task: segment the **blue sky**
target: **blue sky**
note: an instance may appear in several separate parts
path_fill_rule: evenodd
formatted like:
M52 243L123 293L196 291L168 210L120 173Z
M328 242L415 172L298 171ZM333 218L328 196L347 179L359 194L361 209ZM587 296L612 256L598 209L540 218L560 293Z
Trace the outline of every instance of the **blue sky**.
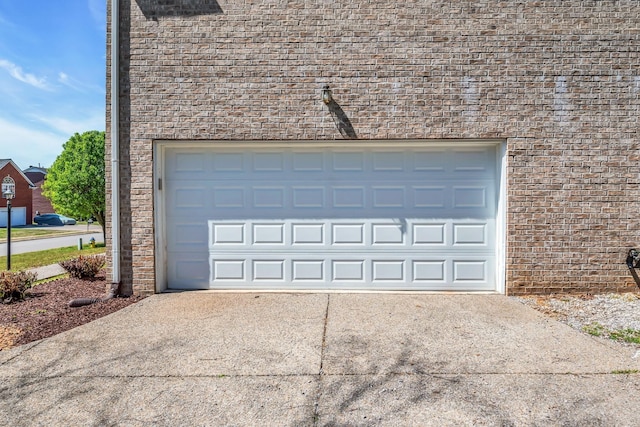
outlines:
M22 169L39 164L48 168L61 152L63 144L75 133L105 129L106 0L65 0L61 1L43 0L0 0L0 158L10 158Z

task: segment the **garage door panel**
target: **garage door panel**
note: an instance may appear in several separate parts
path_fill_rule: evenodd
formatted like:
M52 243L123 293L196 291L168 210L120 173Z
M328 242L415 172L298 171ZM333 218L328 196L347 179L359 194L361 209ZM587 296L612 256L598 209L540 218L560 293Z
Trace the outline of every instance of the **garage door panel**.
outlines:
M211 264L211 276L210 283L236 282L245 283L249 280L246 274L246 259L226 259L223 255L218 258L213 258L210 260Z
M214 209L217 217L247 218L292 216L311 217L321 214L326 216L370 217L381 211L384 215L459 218L493 218L496 211L495 191L488 182L470 186L451 185L433 186L411 182L395 186L382 181L358 185L346 182L334 182L323 187L319 186L317 181L306 182L297 179L294 186L290 182L269 180L266 186L264 180L244 183L236 181L232 183L214 181L207 183L208 189L191 181L177 181L167 187L167 205L177 214L210 217L203 212Z
M495 290L497 182L495 147L411 148L267 148L206 148L202 147L169 148L166 154L167 264L169 287L181 288L326 289Z
M447 223L443 222L425 223L418 222L413 224L412 225L412 241L414 245L421 245L419 246L429 245L442 246L446 244L447 228Z
M483 282L487 280L487 261L483 259L481 260L457 260L453 262L453 283L468 282Z
M208 199L207 195L208 191L204 188L180 188L175 190L175 194L174 200L169 200L176 209L186 209L190 210L195 209L204 209L206 200Z
M203 233L203 229L202 224L194 223L192 224L176 224L174 228L174 232L170 239L175 243L172 248L177 249L181 247L190 249L196 246L201 247L208 244L206 233Z
M246 199L246 189L243 187L236 186L216 185L212 191L212 200L213 208L218 209L242 209L247 206Z
M291 261L292 274L291 277L291 282L305 282L314 281L320 283L325 282L327 268L325 260L321 259L295 259Z
M184 210L190 212L196 209L202 209L206 207L207 200L209 199L210 190L202 182L191 180L187 181L176 181L167 185L166 192L166 201L172 208L170 215L175 215L175 211L183 209Z
M412 154L413 167L411 171L420 173L420 175L431 174L437 174L441 176L444 171L445 173L445 167L448 163L448 156L446 150L430 150L426 151L419 151Z
M361 209L365 208L365 203L366 199L365 197L366 189L362 186L331 186L332 198L332 208L338 209L345 208L355 209L353 208Z
M295 172L300 172L304 175L311 173L323 173L325 169L325 154L321 151L312 151L306 152L294 152L291 154L292 158L292 170Z
M257 289L271 289L275 287L286 289L315 288L323 288L360 290L364 289L377 290L428 290L491 291L495 288L494 278L491 272L495 266L493 260L470 258L460 259L453 255L433 258L408 254L404 255L371 255L356 257L349 253L334 253L321 259L317 255L293 253L272 254L268 256L257 253L231 254L212 255L210 260L211 272L209 287L214 289L239 288L246 288L248 284Z
M412 218L379 218L355 220L327 218L322 219L312 220L297 219L279 220L264 219L254 220L208 220L209 233L208 250L211 252L235 250L246 250L252 246L261 250L314 251L325 252L329 251L360 250L364 247L371 251L385 251L403 249L422 252L429 251L457 251L456 246L463 247L466 252L492 255L494 251L489 239L495 232L495 221L462 220L442 219L428 220ZM180 225L181 229L189 230L189 235L200 236L200 227L195 225ZM203 233L199 243L206 238L207 233ZM187 237L180 236L175 239L180 240Z
M215 153L205 149L180 149L181 152L167 162L167 173L176 179L195 177L207 179L214 172L218 180L252 180L281 173L303 179L332 178L350 180L356 175L369 174L377 174L386 180L404 180L418 177L445 181L461 177L465 179L471 177L495 179L495 149L491 147L485 149L448 151L410 150L405 153L394 151L353 152L341 150L322 152L309 150L259 153L244 153L240 151L219 150Z
M286 287L319 287L323 283L329 287L364 289L369 285L374 289L439 289L446 284L460 290L490 290L494 286L493 277L490 273L495 265L494 249L487 243L489 231L494 229L494 222L440 220L430 221L419 219L393 219L378 218L358 221L339 219L295 220L261 220L249 221L209 220L210 235L209 250L212 275L210 284L212 288L223 288L244 282L266 290L277 282ZM463 247L465 257L461 259L458 247Z
M442 259L429 259L425 260L414 260L411 265L412 269L412 276L416 282L429 283L439 285L446 283L446 261Z
M286 196L287 192L285 186L273 185L275 186L255 187L252 188L252 207L260 209L279 209L281 210L285 208Z
M300 246L311 245L322 245L326 243L325 232L325 223L320 222L300 223L292 222L291 227L292 245Z
M245 172L245 159L246 155L241 152L222 152L214 154L212 163L213 170L216 174L223 173L228 173L236 177ZM206 158L206 153L200 153L201 158Z
M407 154L401 151L390 151L386 152L372 152L372 170L376 172L402 172L406 171L406 166Z
M285 152L265 152L263 153L253 153L253 172L284 172L285 164Z
M487 224L482 223L478 224L463 224L455 223L452 224L453 232L453 245L461 246L464 245L487 245L488 243Z
M372 200L372 208L380 208L384 209L397 208L401 208L407 206L407 202L405 199L405 192L406 188L403 186L374 186L371 188Z
M292 193L292 209L321 209L326 207L326 188L313 185L307 186L295 186L291 189Z
M186 251L167 251L167 274L169 283L171 283L173 288L180 289L206 289L210 287L208 258L199 251L188 252Z
M206 164L205 160L207 156L203 156L202 153L195 151L178 152L168 163L168 170L172 175L177 176L184 174L189 176L200 175L204 175L206 171Z
M412 186L413 200L412 207L419 209L435 209L442 210L446 208L446 201L447 195L445 186Z
M461 172L466 175L475 172L483 174L489 171L486 168L494 166L495 151L490 148L466 148L462 149L452 150L451 155L453 159L452 165L454 172Z
M372 260L371 265L371 279L372 283L389 281L403 283L405 280L405 268L406 260Z
M285 233L284 229L285 225L284 223L277 224L269 223L257 223L252 225L252 235L253 239L251 242L252 245L260 246L267 245L272 245L281 246L285 244Z
M287 279L285 275L285 265L288 261L285 259L268 259L264 260L253 260L251 264L251 271L250 280L254 282L267 281L274 281L283 282Z
M455 186L453 189L453 209L467 208L482 209L487 208L487 188L483 186L465 187L467 186Z
M403 245L406 243L405 238L407 232L405 223L398 224L372 223L371 226L371 245L376 247L387 246L389 245L394 246Z
M246 235L246 231L247 224L230 222L231 223L210 223L210 246L216 246L216 247L232 245L239 246L243 246L247 244Z
M358 151L356 152L347 152L331 153L331 170L334 172L360 172L364 171L365 165L364 161L365 153Z

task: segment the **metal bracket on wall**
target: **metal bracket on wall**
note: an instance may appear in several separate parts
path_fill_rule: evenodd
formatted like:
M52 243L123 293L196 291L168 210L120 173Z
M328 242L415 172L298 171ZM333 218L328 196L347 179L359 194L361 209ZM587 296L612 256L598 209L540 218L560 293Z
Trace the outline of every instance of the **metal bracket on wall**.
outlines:
M637 286L640 288L640 278L635 270L640 267L640 252L633 248L628 251L628 255L626 259L626 263Z

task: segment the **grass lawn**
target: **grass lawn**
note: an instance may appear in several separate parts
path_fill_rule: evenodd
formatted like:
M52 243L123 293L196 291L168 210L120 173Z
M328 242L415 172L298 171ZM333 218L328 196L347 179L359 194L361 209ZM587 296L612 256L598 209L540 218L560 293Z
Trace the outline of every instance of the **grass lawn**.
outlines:
M11 233L12 241L17 238L32 237L38 237L49 236L54 237L58 235L70 234L70 231L60 230L55 230L44 228L31 228L11 227ZM7 236L7 227L3 228L0 228L0 243L5 243Z
M27 253L17 254L11 256L11 270L16 271L53 264L57 263L64 260L74 258L80 255L91 255L105 252L104 244L99 244L94 248L86 247L79 251L76 246L67 247ZM0 258L0 271L5 271L7 262L6 255Z

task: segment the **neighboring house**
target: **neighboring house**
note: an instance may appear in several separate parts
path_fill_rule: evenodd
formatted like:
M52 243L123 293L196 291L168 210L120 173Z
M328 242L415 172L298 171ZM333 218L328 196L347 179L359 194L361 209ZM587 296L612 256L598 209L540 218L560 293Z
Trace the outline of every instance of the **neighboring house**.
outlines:
M46 178L47 173L47 169L39 166L31 166L22 172L29 178L34 185L32 209L34 216L38 213L53 213L54 209L50 201L42 193L42 186Z
M640 112L640 5L630 0L610 2L575 0L545 2L463 1L360 2L175 0L170 2L138 0L119 2L118 49L118 158L107 158L108 211L117 206L115 217L108 216L108 258L111 275L131 292L150 293L169 289L380 290L463 291L509 293L594 292L633 290L635 286L624 264L627 249L640 244L640 142L638 131ZM111 184L111 165L119 165L118 183ZM108 98L108 131L111 126L112 104ZM108 132L106 153L115 141Z
M11 159L0 159L0 181L9 175L15 181L15 196L11 203L12 211L11 218L12 222L11 226L22 226L32 224L33 215L32 214L32 193L35 186L29 179L17 166ZM0 195L0 227L7 227L7 201L4 197L4 195Z

